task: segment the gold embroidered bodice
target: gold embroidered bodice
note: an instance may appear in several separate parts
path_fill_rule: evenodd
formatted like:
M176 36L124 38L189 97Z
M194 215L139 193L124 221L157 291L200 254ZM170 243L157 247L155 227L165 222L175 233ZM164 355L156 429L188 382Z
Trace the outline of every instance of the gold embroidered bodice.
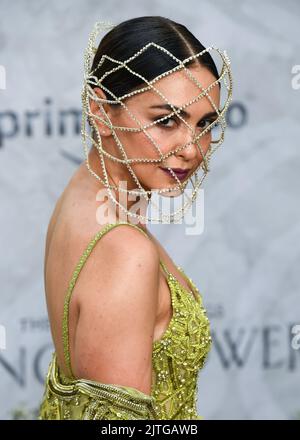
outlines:
M195 294L188 290L169 272L164 263L160 260L160 265L166 274L171 296L173 313L167 329L159 340L153 341L152 362L152 378L151 395L146 394L135 388L116 384L106 384L84 379L77 379L73 376L70 359L69 344L69 305L73 289L77 278L85 262L96 243L104 234L117 225L126 224L133 226L149 237L144 230L133 224L125 222L109 224L96 234L89 244L78 263L71 279L65 298L63 318L63 340L65 363L68 370L68 377L58 367L56 352L53 353L45 381L45 389L39 415L39 419L99 419L114 420L144 419L167 420L204 419L197 412L196 404L197 400L197 379L199 370L203 367L211 347L212 339L210 333L210 326L202 300L201 294L190 277L188 277L180 267L176 266L191 286Z

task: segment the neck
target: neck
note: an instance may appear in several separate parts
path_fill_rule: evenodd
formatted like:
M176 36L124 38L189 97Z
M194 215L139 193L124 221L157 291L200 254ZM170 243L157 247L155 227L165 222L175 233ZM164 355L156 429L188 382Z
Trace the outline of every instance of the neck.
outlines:
M116 221L126 221L137 224L137 218L130 216L126 212L113 202L112 197L122 206L128 211L130 211L138 215L146 216L146 210L149 202L144 196L140 196L137 194L128 194L127 192L119 190L119 189L141 191L134 184L129 185L128 181L132 183L132 179L126 167L123 173L120 164L108 160L107 162L104 155L104 160L106 168L108 183L118 189L107 189L101 181L91 174L87 168L86 161L81 164L86 179L88 179L91 189L95 194L96 199L109 202L108 210L116 216L118 220ZM89 152L88 157L90 169L95 173L104 181L104 175L101 164L99 153L94 145ZM144 220L140 220L140 224L145 228Z

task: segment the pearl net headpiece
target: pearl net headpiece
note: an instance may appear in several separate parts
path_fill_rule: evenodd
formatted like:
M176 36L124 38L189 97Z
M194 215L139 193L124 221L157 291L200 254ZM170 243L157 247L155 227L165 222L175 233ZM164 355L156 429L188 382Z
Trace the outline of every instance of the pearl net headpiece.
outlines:
M232 77L229 58L226 52L212 46L183 60L177 58L165 48L152 42L148 43L132 56L124 61L113 59L107 54L103 55L96 68L92 70L93 59L97 50L96 39L100 32L114 28L114 24L108 22L100 21L95 23L94 28L90 34L88 44L84 56L84 80L82 90L82 124L81 131L86 165L90 173L100 181L105 187L111 200L127 216L133 217L142 222L169 223L173 222L178 223L194 202L203 180L209 170L209 161L212 155L223 142L226 125L225 115L232 98ZM148 128L159 122L169 118L175 114L193 133L193 143L197 145L201 154L202 160L196 170L183 183L172 170L168 168L176 183L174 187L146 190L140 183L131 166L134 163L158 163L166 166L164 161L171 155L189 146L191 141L165 154L162 153L157 143L147 131ZM154 85L158 80L179 70L183 70L188 78L201 89L199 95L179 108L175 107L168 100ZM135 115L131 112L123 101L129 97L151 90L160 96L163 103L169 104L173 112L147 125L143 126ZM177 63L176 67L161 74L149 81L137 72L132 70L128 64L152 46L156 48L158 53L163 52L173 59ZM219 55L222 63L222 68L219 77L206 88L202 87L200 83L184 65L196 58L200 57L205 53L214 51ZM117 131L143 132L153 144L157 152L157 159L143 158L128 158L125 149L117 135ZM182 110L200 99L208 99L212 107L217 114L217 118L197 135L193 129L180 114ZM142 79L147 85L122 96L116 96L101 83L105 77L113 74L120 69L126 69L132 74ZM104 156L108 159L118 163L122 166L126 166L138 188L130 189L110 184L105 165ZM113 125L103 107L103 103L120 105L128 112L139 128ZM125 208L123 204L116 200L114 191L121 191L133 197L144 198L148 212L144 215ZM109 128L123 158L113 156L103 148L102 140L96 120L100 121ZM171 195L178 190L182 198L180 208L171 212L169 203L165 214L160 206L161 195ZM88 156L88 140L97 148L103 173L104 179L97 175L90 166ZM223 81L226 94L223 107L219 110L209 95L209 91ZM116 65L99 79L93 74L102 63L108 59ZM202 150L200 140L209 130L215 133L205 154ZM91 98L98 103L104 119L91 112L90 103ZM101 88L104 92L107 99L99 98L91 85ZM198 177L199 169L203 175ZM190 182L192 189L187 189Z

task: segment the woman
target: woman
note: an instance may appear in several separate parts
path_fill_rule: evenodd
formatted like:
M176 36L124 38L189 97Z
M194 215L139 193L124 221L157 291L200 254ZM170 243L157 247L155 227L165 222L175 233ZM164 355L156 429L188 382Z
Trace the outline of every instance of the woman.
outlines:
M211 128L218 122L224 127L224 116L231 94L231 84L227 88L229 97L223 110L219 112L220 86L218 71L210 54L184 26L161 16L134 18L112 27L96 49L95 38L105 27L102 22L96 23L85 56L85 81L83 91L83 117L91 126L92 136L88 135L83 124L82 130L86 159L77 169L57 202L48 227L45 254L45 287L49 319L55 348L46 379L44 396L40 409L40 419L203 419L196 411L197 375L204 363L211 346L209 323L200 293L191 279L175 264L146 226L147 217L141 214L153 199L153 191L172 196L181 194L200 166L205 172L213 141ZM88 136L93 143L88 154L85 143ZM222 57L227 74L231 80L227 59ZM200 92L200 100L192 100ZM191 57L185 65L179 63ZM178 167L185 171L179 174Z

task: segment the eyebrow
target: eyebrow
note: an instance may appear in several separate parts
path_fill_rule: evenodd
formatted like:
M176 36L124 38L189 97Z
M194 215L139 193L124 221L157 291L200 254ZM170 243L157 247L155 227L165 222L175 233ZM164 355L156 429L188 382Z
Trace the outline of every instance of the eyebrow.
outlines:
M149 107L151 108L155 108L168 110L173 112L171 105L167 104L159 104L155 105ZM191 115L189 113L182 109L174 105L173 106L174 108L179 111L180 114L188 118L190 118ZM217 112L216 111L212 111L207 113L202 116L202 119L206 117L206 118L209 117L218 116Z

